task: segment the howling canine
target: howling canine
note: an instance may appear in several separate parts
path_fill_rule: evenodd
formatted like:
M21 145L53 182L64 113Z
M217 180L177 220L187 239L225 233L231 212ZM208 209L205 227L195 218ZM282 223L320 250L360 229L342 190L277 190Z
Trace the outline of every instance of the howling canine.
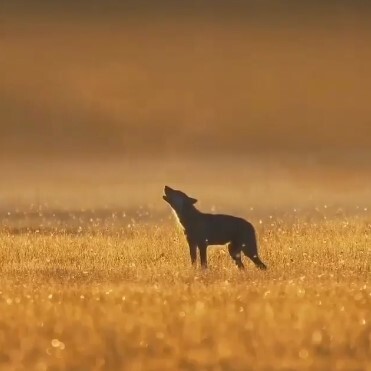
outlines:
M191 261L193 265L196 263L197 255L197 246L200 252L201 266L207 268L207 254L206 252L208 245L221 245L228 244L229 253L239 269L245 269L241 259L241 252L251 259L258 268L266 270L266 266L260 259L257 252L257 242L254 227L244 219L228 215L220 215L203 213L196 209L194 205L197 200L188 196L181 191L165 186L163 199L170 204L184 230L190 251Z

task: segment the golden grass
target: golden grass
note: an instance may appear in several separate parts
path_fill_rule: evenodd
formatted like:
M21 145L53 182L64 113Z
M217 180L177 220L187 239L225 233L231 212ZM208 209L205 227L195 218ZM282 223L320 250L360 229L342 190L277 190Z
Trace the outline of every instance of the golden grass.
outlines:
M371 232L369 176L363 172L304 165L293 167L251 159L225 157L201 160L103 161L97 163L36 161L1 163L5 176L0 189L0 370L45 369L91 370L98 369L153 370L195 369L232 370L270 369L356 370L367 369L371 352L370 297L370 238ZM199 198L200 210L231 213L248 218L257 228L262 259L270 269L262 273L245 259L247 271L239 273L224 248L209 248L209 270L191 269L184 235L175 227L170 210L161 198L162 186L167 183Z
M369 217L331 219L308 223L303 216L289 222L277 218L257 226L263 259L269 267L267 272L260 272L247 262L246 272L238 272L224 248L209 248L209 269L205 271L190 268L187 248L182 234L167 222L118 228L100 228L82 224L83 230L74 234L55 230L54 234L44 231L26 233L3 230L0 235L0 368L5 369L57 369L80 370L117 369L134 370L185 369L225 370L274 369L319 369L360 370L370 368L371 343L370 238L371 226Z

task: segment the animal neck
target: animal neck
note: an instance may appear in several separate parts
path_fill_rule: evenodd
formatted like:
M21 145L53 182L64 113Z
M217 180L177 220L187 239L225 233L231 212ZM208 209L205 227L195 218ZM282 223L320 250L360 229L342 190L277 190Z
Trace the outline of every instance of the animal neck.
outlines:
M188 205L188 206L184 208L180 211L175 211L176 214L180 224L182 225L185 230L190 224L194 223L195 219L199 216L200 212L194 205Z

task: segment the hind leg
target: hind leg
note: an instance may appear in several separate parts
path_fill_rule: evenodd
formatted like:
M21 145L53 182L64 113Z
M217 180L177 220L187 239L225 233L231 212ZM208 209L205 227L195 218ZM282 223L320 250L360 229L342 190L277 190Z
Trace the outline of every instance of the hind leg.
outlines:
M248 258L252 260L256 267L262 270L266 270L267 268L265 264L261 261L258 255L257 248L257 242L255 232L252 226L251 225L251 229L250 229L248 234L246 235L244 243L242 245L242 249L244 253Z
M255 255L251 256L247 255L253 262L257 268L261 269L262 270L266 270L267 268L265 264L261 261L258 255Z
M252 248L245 244L243 244L242 247L242 249L244 253L248 258L252 260L256 267L262 270L266 270L267 268L265 264L261 261L258 255L256 248L254 248L254 245Z
M232 243L229 243L228 246L228 250L231 257L232 258L239 269L244 269L244 266L241 259L241 252L242 248L240 245Z

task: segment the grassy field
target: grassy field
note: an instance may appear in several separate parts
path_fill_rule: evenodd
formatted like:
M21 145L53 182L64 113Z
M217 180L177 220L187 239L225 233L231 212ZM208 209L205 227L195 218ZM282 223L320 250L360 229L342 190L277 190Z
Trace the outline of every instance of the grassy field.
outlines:
M68 182L59 175L46 182L36 176L21 180L10 174L7 186L3 184L0 190L2 196L0 246L0 369L55 370L59 369L78 370L110 369L141 370L177 369L228 370L270 369L370 370L371 342L370 240L371 224L368 199L362 194L329 198L329 204L317 203L329 196L323 183L321 195L312 187L312 198L286 174L286 184L281 185L271 172L263 183L257 171L249 170L250 183L236 183L234 198L223 182L209 191L201 174L187 183L195 196L200 196L200 208L237 213L253 222L258 232L261 256L269 269L263 273L246 261L246 272L237 271L225 248L209 248L209 270L191 269L186 243L182 234L174 225L170 212L161 199L161 185L169 168L157 172L145 173L153 182L144 186L147 195L140 205L140 191L120 177L121 184L115 177L116 171L105 170L107 185L99 187L91 179L102 179L99 170L71 175ZM269 193L271 202L280 198L285 202L274 207L263 194L272 182L276 187ZM29 190L21 200L19 188L8 186L14 184ZM123 189L120 201L117 196L120 183ZM137 175L130 180L135 184L142 175ZM174 175L174 182L179 185L182 180ZM213 178L210 167L208 177ZM216 205L207 202L212 198ZM49 202L54 196L55 204Z

